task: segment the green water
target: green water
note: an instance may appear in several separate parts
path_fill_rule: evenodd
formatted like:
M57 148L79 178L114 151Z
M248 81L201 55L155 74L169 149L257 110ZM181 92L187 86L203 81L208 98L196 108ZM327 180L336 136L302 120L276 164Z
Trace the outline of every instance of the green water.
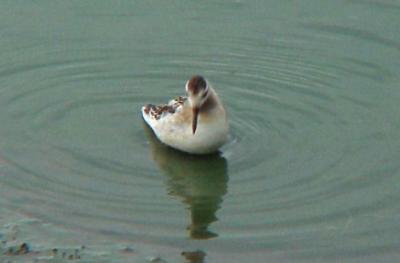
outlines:
M387 0L309 1L232 1L226 0L204 1L7 1L0 1L0 239L3 252L12 243L28 242L32 252L24 256L13 256L1 253L0 257L13 261L68 262L67 256L78 249L80 257L88 262L146 262L158 256L167 262L395 262L399 260L400 178L400 77L400 3ZM218 155L195 158L165 148L156 141L141 119L140 108L147 103L162 103L173 97L184 93L184 83L192 74L202 74L212 83L222 99L228 112L231 131L229 141ZM59 254L50 253L56 247Z

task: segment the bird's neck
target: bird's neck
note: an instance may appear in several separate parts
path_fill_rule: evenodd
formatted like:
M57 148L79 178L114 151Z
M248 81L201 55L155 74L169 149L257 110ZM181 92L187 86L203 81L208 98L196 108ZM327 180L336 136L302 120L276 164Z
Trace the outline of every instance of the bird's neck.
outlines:
M219 104L219 99L217 95L214 90L210 87L209 93L207 98L202 105L200 109L201 114L202 113L211 111L217 108Z

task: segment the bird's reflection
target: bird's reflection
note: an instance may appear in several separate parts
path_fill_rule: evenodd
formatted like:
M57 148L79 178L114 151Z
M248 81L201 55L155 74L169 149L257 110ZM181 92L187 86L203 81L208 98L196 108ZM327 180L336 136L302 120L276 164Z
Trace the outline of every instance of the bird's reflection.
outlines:
M153 158L163 172L168 176L167 185L169 194L181 198L191 212L191 221L188 227L191 239L210 239L218 235L208 230L210 224L217 221L216 212L220 208L223 198L227 191L228 174L227 173L227 160L219 154L202 156L189 155L170 148L160 143L149 128L145 125L146 134L151 146L151 153Z
M206 254L206 253L200 250L196 250L198 251L185 251L180 254L185 258L185 263L204 263L205 258Z

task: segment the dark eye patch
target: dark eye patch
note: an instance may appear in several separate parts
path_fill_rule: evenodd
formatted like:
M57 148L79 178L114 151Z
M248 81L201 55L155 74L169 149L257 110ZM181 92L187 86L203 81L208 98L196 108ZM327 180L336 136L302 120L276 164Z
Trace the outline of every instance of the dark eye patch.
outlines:
M207 95L208 93L208 90L206 90L201 97L202 97L203 100Z

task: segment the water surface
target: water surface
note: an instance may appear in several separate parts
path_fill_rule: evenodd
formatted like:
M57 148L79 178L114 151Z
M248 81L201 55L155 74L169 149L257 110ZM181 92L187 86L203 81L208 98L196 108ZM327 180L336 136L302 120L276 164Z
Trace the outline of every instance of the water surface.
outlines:
M355 262L398 261L399 255L400 150L400 90L398 86L400 65L400 5L394 1L255 1L133 1L116 2L46 1L34 2L2 1L0 5L0 198L0 239L28 242L45 263L54 259L49 252L54 247L69 252L84 245L82 258L91 261L142 262L158 256L169 262L312 262L327 261ZM229 113L231 132L229 141L218 154L199 158L182 154L160 145L141 120L140 107L147 103L161 103L184 92L184 83L192 74L203 74L215 86Z

